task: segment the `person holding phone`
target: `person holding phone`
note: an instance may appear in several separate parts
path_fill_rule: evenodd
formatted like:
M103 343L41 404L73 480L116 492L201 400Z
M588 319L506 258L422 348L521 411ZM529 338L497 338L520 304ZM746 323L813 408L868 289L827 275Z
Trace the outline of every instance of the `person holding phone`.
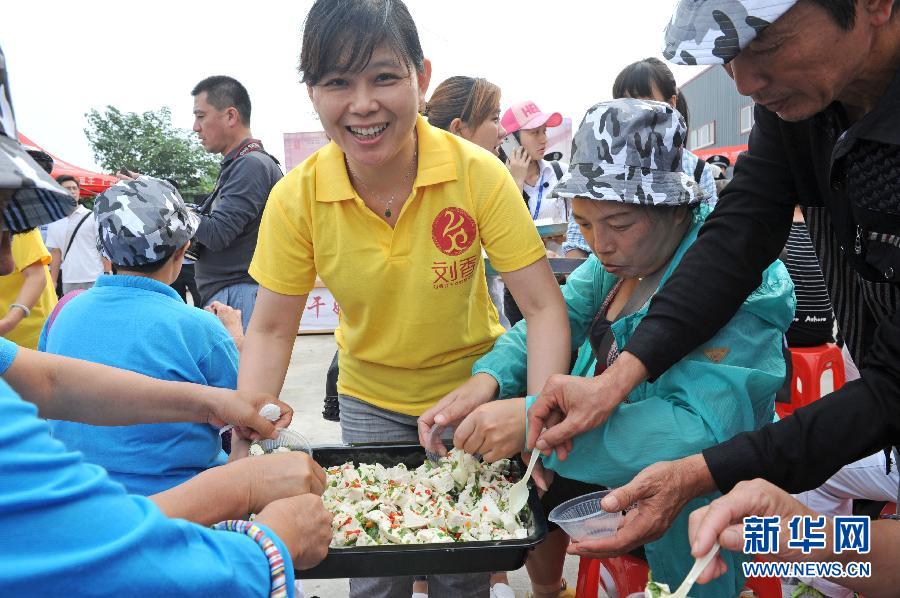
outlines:
M553 190L569 166L559 161L548 161L544 159L547 147L547 127L558 127L563 121L560 112L544 113L530 100L517 103L506 110L500 122L507 135L501 147L511 174L523 197L533 221L567 222L569 217L569 204L567 200L553 196ZM504 293L504 313L511 327L522 319L521 311L507 289ZM564 236L543 239L550 258L562 254L562 243L566 240Z
M500 123L508 135L502 149L507 157L510 171L528 206L533 220L550 219L563 222L568 220L568 204L561 198L551 197L553 189L567 169L567 165L556 161L550 162L543 159L547 148L547 128L558 127L562 122L562 116L559 112L543 113L532 100L517 103L505 111Z

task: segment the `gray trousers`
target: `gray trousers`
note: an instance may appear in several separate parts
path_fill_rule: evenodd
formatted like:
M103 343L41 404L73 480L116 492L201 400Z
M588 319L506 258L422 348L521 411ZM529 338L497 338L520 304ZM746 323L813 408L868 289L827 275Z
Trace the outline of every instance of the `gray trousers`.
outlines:
M418 442L416 417L380 409L349 396L339 394L339 400L341 419L342 439L345 444L368 442ZM489 584L490 572L447 575L428 575L428 598L488 598L490 589ZM412 595L413 576L398 577L350 578L350 598L408 598Z
M62 287L63 293L64 295L72 291L77 290L89 290L94 286L95 282L91 281L92 282L85 282L69 283L63 282Z

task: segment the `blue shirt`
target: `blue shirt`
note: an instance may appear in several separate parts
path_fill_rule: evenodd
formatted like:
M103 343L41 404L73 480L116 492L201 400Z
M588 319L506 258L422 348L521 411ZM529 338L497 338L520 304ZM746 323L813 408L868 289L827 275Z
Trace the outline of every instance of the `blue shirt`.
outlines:
M592 251L584 238L576 221L570 216L567 229L566 240L563 244L563 251L567 252L574 249L579 249L590 255ZM711 166L705 164L702 171L699 186L709 194L706 204L712 208L717 202L717 193ZM682 171L694 180L695 171L700 159L690 151L684 150L682 154Z
M234 532L218 531L184 521L166 518L148 498L126 494L122 485L112 482L101 467L83 462L82 456L50 437L48 425L37 417L36 407L23 401L5 382L0 381L0 525L5 537L0 544L0 587L4 596L61 596L77 594L152 596L266 596L271 582L267 557L253 539ZM293 595L293 566L289 552L271 530L266 530L285 559L288 595ZM0 375L5 373L18 351L16 345L0 337Z
M48 333L46 325L39 341L39 350L121 368L164 380L189 382L225 388L236 388L238 357L236 346L224 327L214 315L186 304L171 287L150 278L122 275L100 277L92 289L74 298L60 312ZM60 421L50 421L52 434L70 449L82 452L87 460L105 468L112 479L123 484L130 493L149 495L166 490L187 480L206 469L226 462L218 431L209 425L194 423L170 423L107 427Z

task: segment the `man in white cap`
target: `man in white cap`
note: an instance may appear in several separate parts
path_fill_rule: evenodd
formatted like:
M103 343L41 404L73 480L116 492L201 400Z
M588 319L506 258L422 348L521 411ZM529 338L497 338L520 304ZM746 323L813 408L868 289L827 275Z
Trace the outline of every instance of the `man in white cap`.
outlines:
M681 0L667 29L664 53L668 59L686 64L724 63L740 92L757 102L748 153L737 163L733 178L695 244L655 301L617 362L597 379L552 378L531 411L530 442L545 450L564 446L574 435L600 425L638 383L653 378L698 345L703 345L755 288L765 267L779 255L789 231L795 201L824 213L832 230L830 262L824 264L838 317L863 376L782 421L736 437L696 455L675 462L654 464L604 501L604 509L615 510L638 500L639 509L613 539L591 541L582 552L596 554L619 552L660 535L690 498L717 488L727 493L737 482L760 477L793 492L814 489L844 465L900 442L900 110L900 21L895 0ZM860 298L859 278L868 280L865 301Z

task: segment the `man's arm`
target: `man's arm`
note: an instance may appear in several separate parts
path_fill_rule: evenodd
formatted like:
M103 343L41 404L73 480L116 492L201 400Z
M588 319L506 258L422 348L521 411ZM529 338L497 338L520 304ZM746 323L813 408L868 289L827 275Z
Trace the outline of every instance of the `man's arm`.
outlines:
M235 395L235 391L182 382L161 381L136 373L89 362L16 347L4 342L0 362L11 363L2 378L25 399L38 406L42 418L74 421L96 425L129 425L138 423L201 422L220 427L228 423L257 430L259 436L274 437L275 427L257 413L266 403L275 403L282 409L282 418L276 424L283 427L289 423L292 413L290 407L267 394L249 392Z
M50 270L51 277L54 287L55 287L57 283L61 265L61 250L57 248L51 248L49 249L51 257Z
M698 346L709 339L728 322L749 294L760 284L762 272L779 256L789 233L795 200L797 196L782 139L777 116L759 107L756 111L756 123L750 137L748 153L738 161L734 176L699 234L698 238L661 291L652 298L650 309L628 343L627 350L637 357L647 369L651 378L655 378Z
M889 445L900 443L900 313L895 313L877 327L868 361L870 365L862 371L862 378L849 383L818 401L796 411L789 417L754 432L741 434L726 442L704 451L704 457L719 489L726 493L739 481L757 478L763 478L791 492L800 492L817 487L843 466L875 452Z
M232 166L230 176L220 189L218 199L212 212L207 215L201 215L201 222L196 233L197 240L204 246L213 251L221 251L226 248L256 220L262 212L271 189L271 179L266 168L259 158L251 154L237 160ZM270 160L266 155L261 159Z
M325 490L326 476L324 471L307 453L292 452L274 454L240 460L206 470L187 481L166 491L149 497L167 517L184 519L203 525L211 525L227 519L244 519L248 514L261 512L270 503L280 499L310 493L321 496Z

